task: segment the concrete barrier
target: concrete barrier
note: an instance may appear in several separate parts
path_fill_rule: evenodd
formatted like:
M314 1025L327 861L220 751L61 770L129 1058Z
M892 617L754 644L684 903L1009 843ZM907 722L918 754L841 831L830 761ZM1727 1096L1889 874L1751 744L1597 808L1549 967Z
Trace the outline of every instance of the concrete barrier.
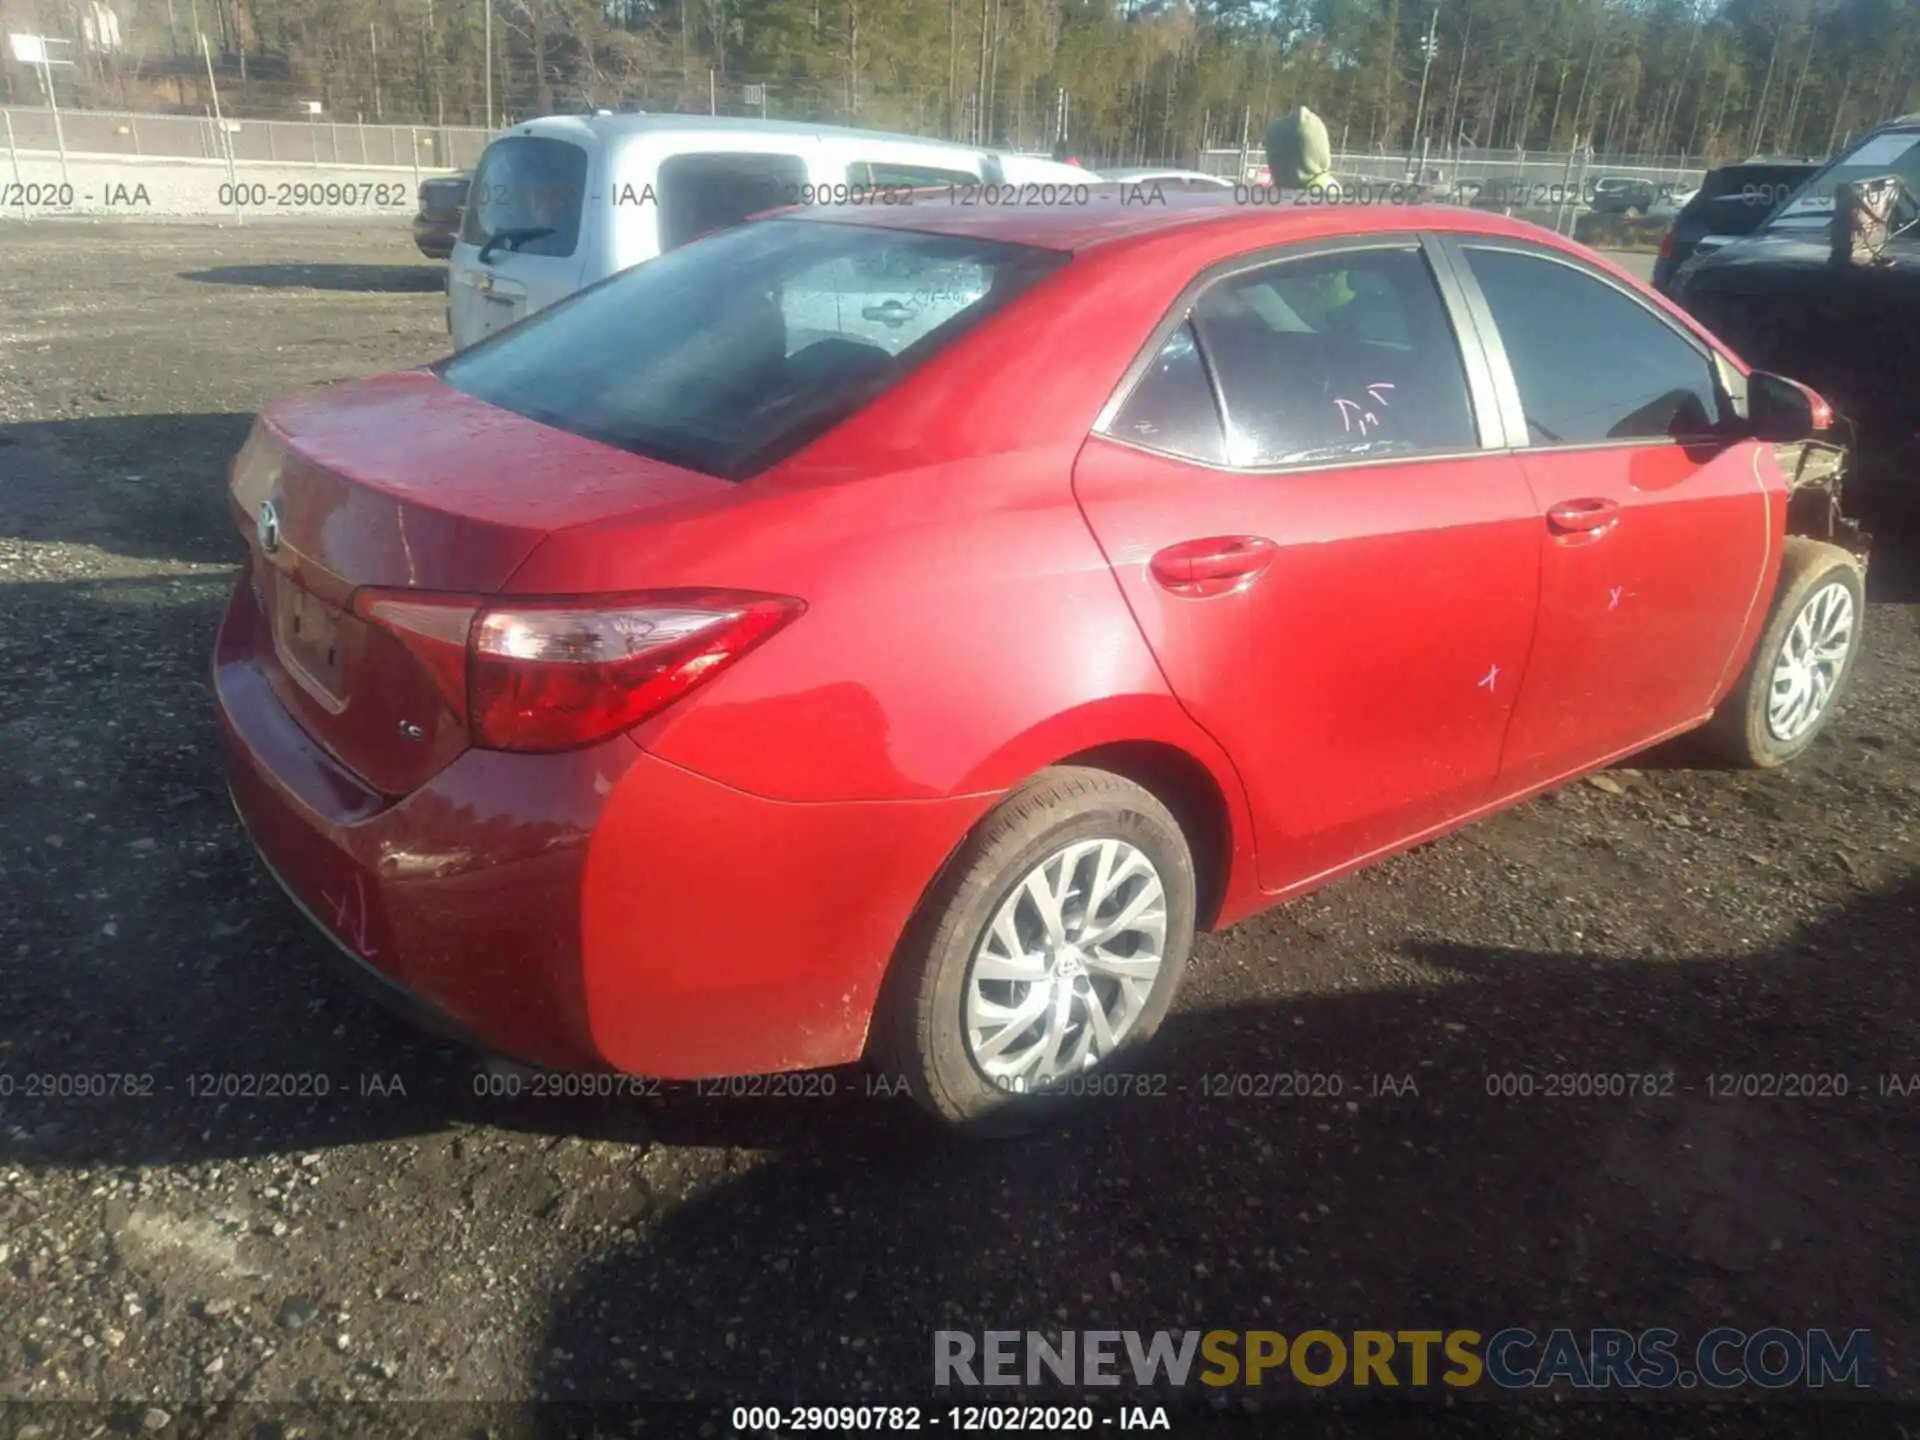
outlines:
M0 154L0 223L56 217L224 219L244 221L255 216L390 216L403 221L415 213L418 180L441 171L394 167L262 163L68 153L64 159L56 153L20 150Z

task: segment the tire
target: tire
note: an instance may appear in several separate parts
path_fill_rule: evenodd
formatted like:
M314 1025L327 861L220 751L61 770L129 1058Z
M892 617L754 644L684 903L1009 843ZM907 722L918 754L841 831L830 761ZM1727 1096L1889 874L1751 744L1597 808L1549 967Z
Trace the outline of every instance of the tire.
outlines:
M1121 1094L1128 1082L1113 1066L1150 1040L1168 1011L1192 949L1197 886L1190 847L1173 815L1150 791L1116 774L1088 768L1056 766L1012 793L981 822L931 887L897 952L876 1012L871 1058L890 1079L898 1076L925 1110L950 1127L981 1136L1021 1134L1086 1095ZM974 1026L989 999L1012 1011L1057 995L1062 975L1074 989L1062 1055L1071 1058L1084 1042L1098 1057L1094 1069L1070 1069L1039 1085L1020 1075L989 1076L986 1066L1005 1069L1025 1053L1035 1020L1006 1037ZM1104 968L1118 961L1143 969L1153 936L1130 926L1089 952L1096 959L1082 966L1082 951L1050 948L1113 921L1151 887L1132 856L1145 861L1160 888L1164 920L1157 970L1146 984L1122 982ZM1015 952L1045 975L1041 980L974 980L974 968ZM1047 942L1044 915L1025 886L1037 871L1044 892L1065 892L1064 920ZM1099 882L1102 863L1125 879L1110 888L1091 915L1074 917ZM1101 1046L1088 1004L1100 999L1113 1044ZM1017 952L1000 923L1008 906ZM1155 906L1146 904L1144 925L1150 933ZM1072 882L1062 872L1072 860Z
M1735 687L1716 712L1704 733L1716 751L1738 764L1760 769L1781 766L1805 751L1828 725L1857 660L1865 612L1863 567L1855 557L1839 547L1801 537L1789 537L1769 621ZM1810 719L1791 705L1790 696L1806 693L1787 687L1779 692L1784 713L1775 709L1777 671L1788 657L1789 644L1803 653L1807 642L1822 634L1835 635L1843 618L1846 641L1823 692L1814 690L1817 705Z

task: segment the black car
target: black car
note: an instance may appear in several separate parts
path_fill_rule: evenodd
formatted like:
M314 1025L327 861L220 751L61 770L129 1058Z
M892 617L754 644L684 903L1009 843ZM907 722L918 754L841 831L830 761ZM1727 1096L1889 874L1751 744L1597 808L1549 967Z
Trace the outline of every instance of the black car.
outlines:
M1791 376L1819 390L1852 427L1859 494L1870 503L1906 512L1920 502L1920 390L1913 379L1920 371L1920 204L1902 193L1881 244L1864 250L1834 232L1835 187L1890 176L1920 195L1920 114L1881 125L1825 165L1751 234L1695 255L1672 276L1672 297L1724 339L1749 364Z
M417 248L430 259L445 260L451 255L461 226L472 177L471 172L464 171L453 175L427 178L420 184L418 192L419 209L413 221L413 234Z
M1656 204L1660 197L1660 188L1652 181L1629 177L1608 176L1594 182L1589 202L1590 208L1594 213L1616 213L1628 215L1643 215Z
M1717 168L1707 173L1693 198L1680 210L1664 238L1652 275L1654 288L1670 296L1673 275L1707 237L1740 237L1754 232L1773 210L1787 201L1819 168L1821 162L1810 160L1755 160Z

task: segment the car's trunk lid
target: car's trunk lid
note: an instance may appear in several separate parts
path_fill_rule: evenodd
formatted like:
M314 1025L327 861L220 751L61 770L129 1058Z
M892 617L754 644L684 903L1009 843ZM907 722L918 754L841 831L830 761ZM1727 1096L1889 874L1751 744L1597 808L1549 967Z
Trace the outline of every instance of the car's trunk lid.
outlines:
M355 609L374 590L484 596L496 594L538 542L556 529L622 514L737 495L737 486L540 425L458 392L427 372L413 372L312 392L269 405L233 465L230 490L238 524L249 543L251 584L265 617L259 660L288 709L315 740L370 786L393 796L415 789L467 747L461 672ZM457 655L465 636L444 635L445 654Z

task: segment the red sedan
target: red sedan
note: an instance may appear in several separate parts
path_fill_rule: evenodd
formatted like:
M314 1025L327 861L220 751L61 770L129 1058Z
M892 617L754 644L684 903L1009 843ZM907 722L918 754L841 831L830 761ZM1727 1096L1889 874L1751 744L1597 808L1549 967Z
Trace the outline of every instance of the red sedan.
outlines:
M1806 748L1828 718L1860 643L1863 562L1820 539L1776 456L1831 422L1812 392L1748 369L1666 302L1589 252L1530 226L1467 210L1244 206L1203 196L1151 204L1096 188L1083 208L964 207L938 200L763 218L633 269L434 367L298 395L267 407L231 470L232 502L251 551L216 641L217 710L238 814L274 874L315 923L396 996L486 1046L539 1065L691 1079L877 1060L950 1122L1000 1127L1150 1036L1172 1002L1197 929L1215 928L1703 723L1735 757L1770 766Z

